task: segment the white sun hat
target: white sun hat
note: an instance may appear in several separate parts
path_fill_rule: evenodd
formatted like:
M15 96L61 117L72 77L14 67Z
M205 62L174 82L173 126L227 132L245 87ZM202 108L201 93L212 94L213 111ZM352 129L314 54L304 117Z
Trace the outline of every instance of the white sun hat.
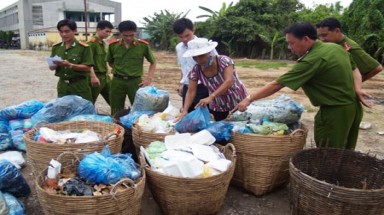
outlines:
M218 44L217 42L212 41L205 38L196 38L188 42L188 47L187 51L183 54L183 57L187 57L196 56L208 53L212 51Z

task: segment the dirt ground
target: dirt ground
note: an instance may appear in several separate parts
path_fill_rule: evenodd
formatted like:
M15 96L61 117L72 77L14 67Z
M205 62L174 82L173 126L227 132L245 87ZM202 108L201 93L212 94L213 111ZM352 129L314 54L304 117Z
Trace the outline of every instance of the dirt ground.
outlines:
M0 50L0 68L1 80L0 109L32 99L37 99L44 102L48 101L56 97L56 89L57 77L49 70L45 60L49 53L44 52L13 50ZM241 188L230 185L225 202L219 214L252 214L281 215L290 214L288 194L288 188L285 186L261 197L257 197ZM384 160L384 136L377 133L384 130L383 114L384 110L384 73L363 84L364 89L373 96L375 104L372 109L365 108L363 121L372 123L373 127L368 130L361 130L356 150L374 155ZM155 52L158 63L157 71L155 75L154 84L157 88L168 90L171 94L171 101L173 105L181 107L181 99L176 93L177 84L180 76L180 72L176 64L175 54L166 52ZM240 77L250 92L262 86L288 70L294 63L289 61L288 68L262 70L253 68L235 67ZM307 111L302 116L302 121L310 128L305 148L314 147L313 134L313 118L317 110L310 103L301 90L295 92L284 88L278 95L285 94L302 104ZM146 189L141 208L141 214L161 214L160 210L150 193L149 189ZM38 215L43 214L34 191L30 197L22 199L25 204L27 215ZM34 176L31 171L31 167L27 162L27 166L23 168L23 174L27 179L32 189L34 189ZM100 96L96 106L100 113L109 113L109 107ZM244 61L248 59L233 59L237 61ZM275 99L277 95L270 97Z

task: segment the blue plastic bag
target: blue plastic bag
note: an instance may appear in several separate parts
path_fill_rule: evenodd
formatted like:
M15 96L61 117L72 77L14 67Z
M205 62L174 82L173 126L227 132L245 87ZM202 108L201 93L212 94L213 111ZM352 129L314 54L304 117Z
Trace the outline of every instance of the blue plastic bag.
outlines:
M21 119L29 118L41 109L44 105L45 104L41 102L36 100L31 100L22 103L18 105L10 106L0 110L0 120L4 120Z
M0 214L3 215L7 215L9 211L9 209L4 197L2 192L0 192Z
M6 215L23 215L25 214L24 210L25 211L23 203L21 202L16 198L12 195L8 193L4 193L3 196L6 203L8 207L8 214Z
M12 144L13 148L18 149L16 150L26 151L26 148L23 136L24 133L23 130L12 130L11 129L10 134L12 140Z
M51 123L64 121L72 117L83 114L97 114L94 105L89 101L79 96L73 95L66 95L68 96L61 97L50 101L40 110L32 116L32 125L40 121L46 121Z
M228 141L231 137L231 132L234 126L234 125L228 122L223 121L219 121L217 122L211 123L206 129L215 137L216 141Z
M0 133L8 133L9 129L9 125L8 121L4 121L0 120Z
M132 106L131 111L151 111L160 112L164 111L167 107L169 102L169 95L168 91L160 90L152 86L148 86L146 87L140 88L136 93L134 102Z
M28 184L21 173L19 169L16 168L13 164L6 160L0 160L0 191L3 192L7 192L17 197L23 197L28 196L31 192L30 188Z
M20 119L10 120L9 123L9 130L20 130L27 131L31 129L32 129L32 123L30 118L28 119Z
M89 182L94 183L113 184L117 182L124 177L128 177L132 179L137 179L141 175L140 170L134 168L135 166L134 161L130 157L123 154L119 154L111 155L110 151L108 146L106 146L101 153L95 152L91 154L87 155L81 160L78 168L79 176L85 179ZM133 164L129 163L132 162Z
M151 115L155 113L154 111L134 111L124 116L120 117L120 121L124 126L128 128L132 128L133 124L141 117L139 116L145 115L143 114Z
M75 116L69 119L68 121L96 121L103 122L112 123L113 121L112 117L107 115L87 114L83 114L81 115Z
M0 151L4 151L8 149L12 148L12 141L10 137L9 133L0 133Z
M209 111L207 107L202 107L200 106L193 111L189 113L180 121L175 125L175 130L180 133L193 133L198 132L208 127L210 123L210 116Z

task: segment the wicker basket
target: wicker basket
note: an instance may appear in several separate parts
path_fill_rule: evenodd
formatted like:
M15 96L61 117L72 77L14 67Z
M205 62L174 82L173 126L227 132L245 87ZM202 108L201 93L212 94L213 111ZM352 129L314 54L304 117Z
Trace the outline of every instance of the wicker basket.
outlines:
M377 215L384 214L384 160L379 160L370 156L354 151L329 148L319 148L306 150L299 152L292 157L290 161L290 198L292 214L310 214L317 215L330 214Z
M121 180L115 184L114 184L110 194L99 196L64 196L48 192L42 188L47 169L40 173L36 179L35 183L38 199L46 215L72 215L76 214L87 215L101 214L106 215L118 214L127 215L136 215L140 213L142 197L145 189L145 172L143 168L141 168L142 176L134 182L127 178ZM73 154L69 154L63 153L57 158L64 166L71 165L76 169L78 165L78 159L73 159ZM127 189L119 190L119 192L115 192L115 187L121 184L125 185ZM65 163L60 157L64 154Z
M177 215L188 214L216 214L220 209L224 201L227 190L234 171L236 160L235 149L233 145L229 143L224 147L220 145L216 145L225 154L226 158L233 162L227 171L218 175L206 178L197 179L173 177L152 170L147 166L145 170L148 178L147 179L154 198L161 208L164 214L172 215L173 214Z
M289 176L289 160L293 153L302 149L305 144L308 131L302 123L301 128L294 131L289 135L268 135L244 134L234 133L229 141L235 145L237 154L237 161L234 175L232 181L233 184L240 186L256 195L262 195L273 190L275 188L288 182Z
M112 154L120 152L122 144L124 132L124 128L116 124L112 123L85 121L76 121L72 122L66 122L47 124L44 126L54 130L77 130L88 129L104 136L106 136L111 133L117 128L121 130L120 134L115 138L110 140L99 142L75 144L61 144L43 143L34 141L35 132L39 129L32 129L24 134L24 138L28 158L32 165L35 175L37 175L47 167L50 160L55 158L63 152L72 152L77 154L81 159L83 155L98 151L100 152L108 144Z
M143 131L137 124L138 123L134 123L134 124L132 127L132 136L133 142L137 150L138 149L142 146L145 148L148 147L149 144L154 141L164 141L165 136L174 134L174 132L168 133L156 133Z

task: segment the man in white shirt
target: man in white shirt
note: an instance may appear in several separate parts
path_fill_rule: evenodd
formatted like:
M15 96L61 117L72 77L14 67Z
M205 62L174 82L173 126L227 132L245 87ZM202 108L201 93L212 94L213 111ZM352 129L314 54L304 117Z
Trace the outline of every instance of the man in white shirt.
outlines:
M173 31L178 35L180 42L176 47L176 51L178 64L181 68L181 76L180 85L178 89L178 93L182 98L183 104L184 106L185 96L188 89L189 80L187 76L188 74L196 64L192 57L182 57L185 52L187 51L188 47L187 45L189 41L195 38L194 31L194 27L192 21L186 18L182 18L175 21L173 25ZM200 100L209 96L207 88L199 82L197 89L196 96L193 102L188 111L189 112L193 111L195 106ZM211 52L211 56L217 55L217 52L214 48Z

